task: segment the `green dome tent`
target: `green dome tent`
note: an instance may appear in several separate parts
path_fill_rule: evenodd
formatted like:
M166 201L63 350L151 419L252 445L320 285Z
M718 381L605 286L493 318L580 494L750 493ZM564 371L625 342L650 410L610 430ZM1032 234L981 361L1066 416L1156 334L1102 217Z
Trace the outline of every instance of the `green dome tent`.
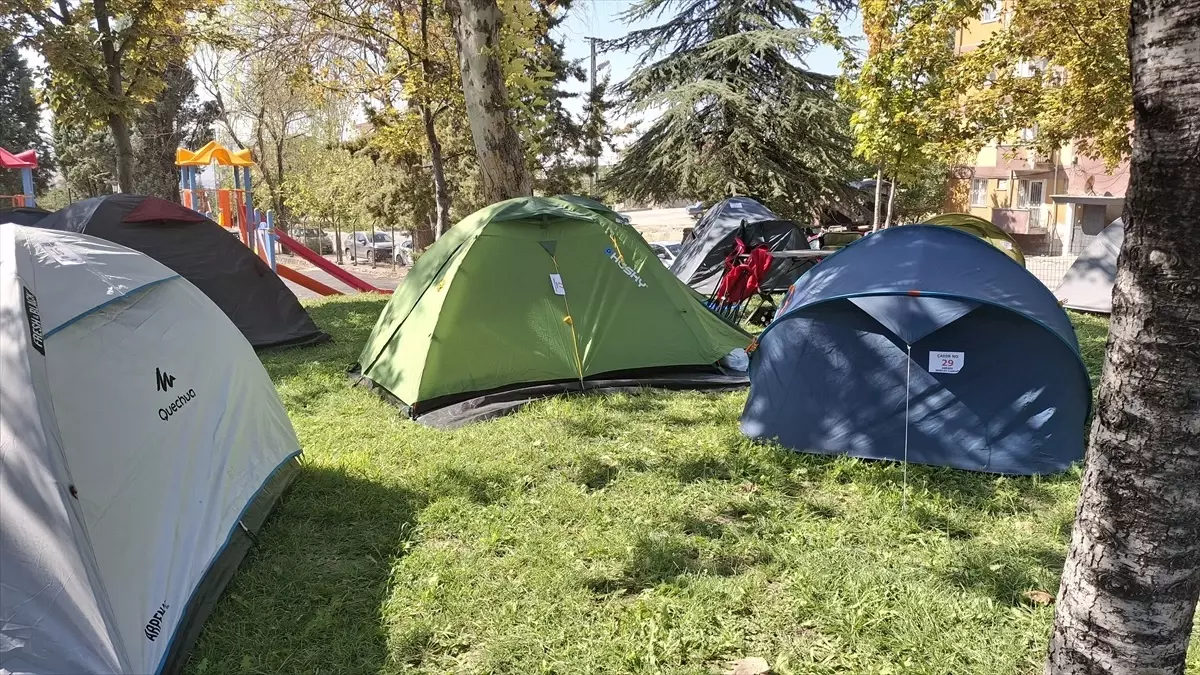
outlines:
M746 386L746 375L724 372L716 363L734 349L747 347L751 338L710 312L665 268L636 232L593 211L556 198L517 198L484 208L457 224L421 256L381 314L356 366L360 384L371 386L416 419L433 426L450 427L503 414L535 398L570 391L644 388L725 388Z
M924 224L935 225L953 228L976 236L987 241L1021 265L1025 266L1025 259L1018 243L1011 235L992 223L984 219L973 215L961 213L947 213L925 220Z

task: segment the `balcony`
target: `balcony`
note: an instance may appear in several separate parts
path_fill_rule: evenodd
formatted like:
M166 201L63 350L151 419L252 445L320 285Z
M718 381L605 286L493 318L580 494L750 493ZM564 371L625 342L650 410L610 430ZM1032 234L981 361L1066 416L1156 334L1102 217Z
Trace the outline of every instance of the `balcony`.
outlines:
M1049 213L1044 207L1032 207L1011 209L1007 208L992 208L991 219L995 225L1012 234L1044 234L1048 231L1049 223Z

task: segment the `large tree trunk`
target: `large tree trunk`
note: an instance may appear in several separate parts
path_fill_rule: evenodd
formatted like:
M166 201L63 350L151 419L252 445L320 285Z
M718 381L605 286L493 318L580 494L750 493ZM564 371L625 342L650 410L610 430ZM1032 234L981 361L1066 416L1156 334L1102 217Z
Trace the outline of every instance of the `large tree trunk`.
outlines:
M497 56L502 15L495 0L444 0L454 26L466 109L481 172L484 196L491 203L532 194L532 186L520 140L513 124L501 67Z
M434 115L424 106L421 111L431 155L431 166L436 216L433 233L435 240L440 238L449 225L450 200L445 175L442 146L436 132Z
M119 114L110 114L108 120L116 151L116 161L118 190L123 193L134 192L134 175L133 166L134 154L129 126L125 117Z
M431 110L429 101L425 100L421 106L421 114L431 155L431 166L436 214L436 220L434 226L434 239L440 238L449 225L450 200L445 175L442 147L436 131L436 114ZM430 0L421 0L421 31L422 43L421 66L426 80L430 82L434 80L433 65L430 58L428 24L431 12Z
M128 120L119 110L125 106L125 95L122 68L122 55L116 46L111 28L107 6L107 0L93 0L93 15L97 28L105 71L108 96L112 99L110 104L118 111L108 114L108 122L116 150L116 157L118 188L119 192L130 192L134 191L133 162L133 150Z
M1129 42L1134 102L1134 130L1125 242L1119 259L1109 342L1070 552L1064 572L1045 672L1051 675L1153 675L1182 673L1200 586L1200 432L1200 160L1200 0L1134 0Z

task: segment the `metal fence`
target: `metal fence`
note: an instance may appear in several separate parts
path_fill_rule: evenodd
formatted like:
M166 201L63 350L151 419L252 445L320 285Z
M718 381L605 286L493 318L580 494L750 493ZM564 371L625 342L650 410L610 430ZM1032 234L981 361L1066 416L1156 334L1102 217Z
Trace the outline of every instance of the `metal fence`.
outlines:
M1049 288L1055 290L1076 258L1078 254L1067 254L1054 256L1044 255L1026 255L1026 268Z

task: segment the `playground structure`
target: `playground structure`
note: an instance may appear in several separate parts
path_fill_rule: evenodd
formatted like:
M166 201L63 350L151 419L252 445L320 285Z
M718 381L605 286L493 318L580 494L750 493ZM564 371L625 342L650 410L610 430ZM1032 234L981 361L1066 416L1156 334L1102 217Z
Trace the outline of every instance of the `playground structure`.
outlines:
M35 150L28 150L14 154L0 147L0 168L12 170L17 170L21 171L23 195L0 195L0 200L6 200L9 207L36 207L36 203L34 191L33 170L39 167ZM0 201L0 207L5 204Z
M370 284L334 264L285 233L276 230L272 211L263 212L254 208L251 170L254 164L250 149L231 150L214 141L195 151L179 148L176 152L176 164L181 169L180 192L182 203L236 234L243 243L263 259L280 277L323 295L342 295L340 291L275 260L276 242L357 292L391 293ZM207 167L231 167L233 188L206 188L200 182L200 172Z

